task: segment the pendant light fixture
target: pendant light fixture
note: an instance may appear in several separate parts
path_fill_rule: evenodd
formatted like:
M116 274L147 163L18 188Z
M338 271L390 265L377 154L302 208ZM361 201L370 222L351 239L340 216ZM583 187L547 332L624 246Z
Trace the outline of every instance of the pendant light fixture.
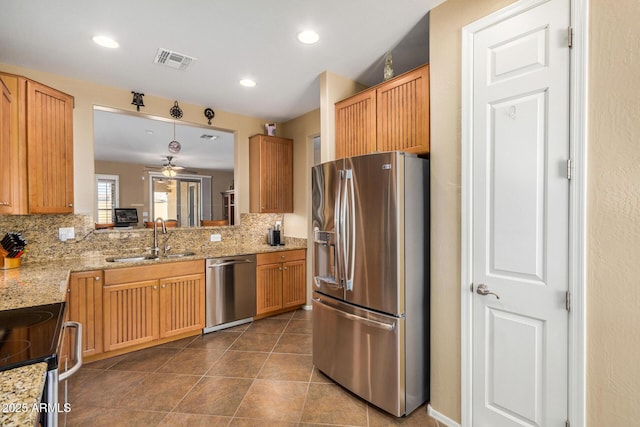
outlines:
M174 134L173 139L168 145L168 151L174 154L176 154L180 152L181 148L181 144L176 139L176 124L174 119Z

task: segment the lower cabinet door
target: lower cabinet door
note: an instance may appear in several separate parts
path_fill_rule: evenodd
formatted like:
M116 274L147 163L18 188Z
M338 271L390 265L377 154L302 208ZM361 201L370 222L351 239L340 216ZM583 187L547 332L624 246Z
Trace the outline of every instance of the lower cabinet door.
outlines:
M91 356L102 353L103 347L103 288L102 271L97 270L79 273L72 273L69 280L68 289L67 305L68 320L75 321L81 323L83 327L83 357Z
M205 320L205 274L196 274L186 276L163 279L160 282L160 307L159 312L160 318L159 333L161 338L169 337L191 331L203 329Z
M105 333L104 342L105 352L147 342L158 339L159 335L158 321L159 311L159 285L157 280L151 280L106 286L103 290L104 314L104 329Z
M301 305L306 302L305 279L305 267L306 261L304 260L300 260L283 263L283 271L282 288L283 300L282 304L283 308Z
M258 315L281 309L282 307L282 264L278 263L279 264L258 265L256 269L256 297L257 305L256 312Z

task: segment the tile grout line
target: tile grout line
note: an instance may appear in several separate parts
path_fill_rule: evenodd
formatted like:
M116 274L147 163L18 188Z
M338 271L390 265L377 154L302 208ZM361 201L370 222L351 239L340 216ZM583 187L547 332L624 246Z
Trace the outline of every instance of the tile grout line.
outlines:
M254 377L250 386L238 405L227 426L230 426L233 420L237 418L237 414L244 401L258 379L260 374L269 360L276 346L290 322L293 317L293 313L292 316L288 319L286 324L282 330L278 338L269 352L259 371L257 372L255 377ZM242 335L249 330L251 326L250 326L240 335ZM253 322L250 324L253 325Z
M243 335L246 329L240 333L236 339L234 339L222 353L213 363L200 377L188 391L184 395L171 409L163 419L164 420L168 415L172 413L176 413L175 410L185 399L193 389L207 376L206 374L212 369L213 365L223 357L229 350L238 339ZM202 340L206 334L202 334L197 336L183 348L181 352L177 353L176 355L187 349L189 345L196 341L199 337L203 337Z

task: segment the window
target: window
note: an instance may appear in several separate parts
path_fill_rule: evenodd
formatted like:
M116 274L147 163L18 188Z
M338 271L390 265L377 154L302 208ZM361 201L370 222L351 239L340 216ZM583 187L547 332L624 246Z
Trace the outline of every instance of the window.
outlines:
M119 175L106 175L96 174L96 193L97 197L95 222L101 224L110 223L114 223L113 213L113 209L119 206Z

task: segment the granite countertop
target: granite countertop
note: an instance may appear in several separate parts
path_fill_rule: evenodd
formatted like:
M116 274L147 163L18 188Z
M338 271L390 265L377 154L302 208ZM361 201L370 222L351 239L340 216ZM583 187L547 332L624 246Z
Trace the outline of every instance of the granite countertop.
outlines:
M39 415L38 408L40 402L47 371L47 363L42 362L6 371L0 372L0 402L2 406L0 413L0 425L8 427L27 426L35 426Z
M96 256L47 262L27 263L18 268L0 271L0 310L5 310L66 301L67 286L70 273L93 270L102 270L142 265L151 265L159 263L174 262L229 256L301 249L305 249L306 245L270 246L262 243L261 245L251 245L224 246L219 249L213 249L191 256L179 258L163 258L130 262L106 262L107 256ZM47 367L45 362L0 372L0 401L4 404L27 404L29 411L1 412L0 417L0 426L34 426L37 413L30 410L33 403L39 403ZM174 249L172 253L188 252L188 250Z
M190 256L178 258L163 258L130 262L106 262L107 256L96 256L73 259L65 259L57 261L24 263L21 267L7 270L0 270L0 310L5 310L65 301L69 274L75 272L94 270L102 270L142 265L151 265L159 263L176 262L228 256L300 249L306 249L304 245L269 246L265 244L254 245L223 246L218 249L213 249ZM173 249L172 253L188 252L188 250ZM121 254L125 256L134 254Z

